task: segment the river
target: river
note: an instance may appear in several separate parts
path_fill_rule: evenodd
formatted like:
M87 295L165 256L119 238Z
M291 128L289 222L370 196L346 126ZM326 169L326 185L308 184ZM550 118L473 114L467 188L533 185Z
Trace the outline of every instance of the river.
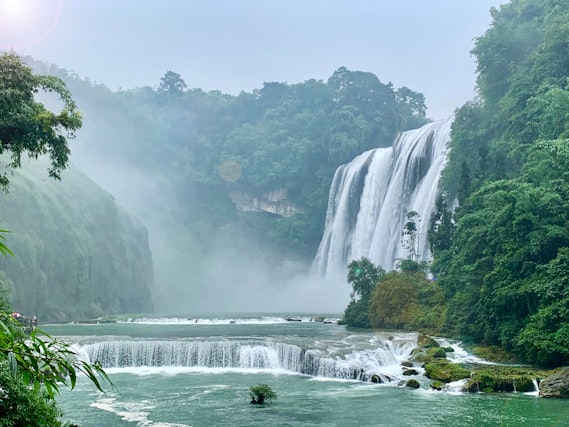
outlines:
M336 324L337 315L274 315L242 314L237 316L225 315L125 319L116 323L47 325L43 329L52 335L73 343L82 357L101 361L116 387L100 394L86 378L79 378L75 391L63 389L57 400L65 420L86 427L274 426L569 426L569 407L565 401L539 399L537 393L469 394L447 391L439 392L429 389L429 380L422 376L416 377L422 385L418 390L398 385L409 377L402 376L401 361L408 360L418 334L387 331L355 331ZM249 386L266 383L278 394L278 400L261 406L249 404ZM369 382L373 374L384 381L380 384ZM452 357L470 357L463 350Z

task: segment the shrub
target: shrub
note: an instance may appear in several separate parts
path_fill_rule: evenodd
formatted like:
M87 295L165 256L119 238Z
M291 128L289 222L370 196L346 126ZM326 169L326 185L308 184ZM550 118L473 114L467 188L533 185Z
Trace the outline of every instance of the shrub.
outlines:
M50 399L42 389L37 389L25 383L19 374L14 375L5 363L0 363L0 390L2 390L2 395L0 401L0 427L26 426L27 427L52 427L61 426L60 412L58 409L54 400Z
M277 398L277 393L273 391L269 385L263 384L258 384L258 385L250 387L250 394L251 402L249 403L256 404L262 404L266 401L269 402L274 399L275 401Z

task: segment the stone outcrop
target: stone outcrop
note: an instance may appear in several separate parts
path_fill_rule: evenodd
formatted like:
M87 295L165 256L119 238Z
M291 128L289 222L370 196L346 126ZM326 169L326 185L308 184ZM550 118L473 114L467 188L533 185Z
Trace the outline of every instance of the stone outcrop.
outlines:
M234 191L230 193L230 196L237 209L242 212L266 212L285 217L290 217L302 211L288 200L286 190L280 189L260 194L262 195L255 195L241 191Z
M539 396L547 398L569 398L569 367L562 370L543 379L539 385Z

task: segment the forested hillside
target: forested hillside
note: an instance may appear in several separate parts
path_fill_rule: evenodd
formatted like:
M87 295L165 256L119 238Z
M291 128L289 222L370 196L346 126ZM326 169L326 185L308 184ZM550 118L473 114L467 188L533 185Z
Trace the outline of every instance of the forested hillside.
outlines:
M522 356L525 360L546 365L569 364L569 130L569 0L514 0L498 9L492 9L493 23L486 33L477 39L473 50L477 63L479 97L458 109L454 125L451 158L446 173L446 193L441 196L439 214L434 224L432 244L435 255L433 270L446 296L448 306L447 328L454 335L501 346ZM453 223L443 207L456 197L460 204Z
M98 183L116 195L118 201L148 226L155 264L158 310L235 310L240 304L220 307L217 295L229 282L234 301L246 293L253 281L279 287L278 280L309 267L321 237L325 219L329 187L336 168L368 148L390 145L397 132L419 126L426 122L425 100L422 94L383 83L374 74L340 68L326 81L309 80L295 84L272 82L251 93L243 92L237 96L191 88L191 75L187 82L177 73L168 71L155 86L114 92L102 85L90 82L57 67L34 62L34 67L39 73L59 76L65 81L83 113L83 126L72 147L72 159Z
M279 215L269 220L262 232L271 239L312 255L321 237L330 182L336 167L369 148L390 145L397 132L420 126L426 122L424 96L405 88L396 89L390 84L383 84L374 74L340 68L325 82L312 80L296 84L272 82L255 91L232 96L216 91L207 93L200 89L187 89L187 84L179 74L169 71L154 88L147 87L126 91L112 92L102 85L93 84L54 66L34 64L39 72L58 76L66 82L84 113L84 128L78 135L78 149L110 163L140 171L157 185L168 185L171 219L180 225L218 227L235 222L238 214L232 195L240 194L246 199L266 197L268 193L277 191L290 207L290 215Z
M22 162L22 168L10 173L10 192L0 192L0 228L10 230L3 237L15 256L0 257L0 284L6 287L13 307L28 316L38 315L40 322L53 321L66 321L97 317L105 314L153 311L151 291L153 281L152 257L149 249L147 230L117 206L112 196L98 187L83 174L73 167L63 172L61 181L47 179L45 159Z

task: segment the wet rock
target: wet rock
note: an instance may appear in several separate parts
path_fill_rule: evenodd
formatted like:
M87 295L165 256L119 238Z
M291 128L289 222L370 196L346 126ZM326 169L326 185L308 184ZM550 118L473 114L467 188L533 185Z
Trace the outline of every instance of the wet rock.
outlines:
M539 386L539 396L546 398L569 398L569 367L565 368L559 372L549 376L542 380Z
M446 384L440 381L434 381L430 384L430 388L438 391L442 391L445 385Z
M411 379L406 382L405 386L408 387L416 389L420 387L420 385L418 381L413 379Z
M434 339L431 337L424 335L420 334L422 335L419 335L417 341L417 345L422 348L427 348L440 347L439 343Z
M371 376L371 382L374 383L382 383L383 381L381 377L379 375L375 374Z

